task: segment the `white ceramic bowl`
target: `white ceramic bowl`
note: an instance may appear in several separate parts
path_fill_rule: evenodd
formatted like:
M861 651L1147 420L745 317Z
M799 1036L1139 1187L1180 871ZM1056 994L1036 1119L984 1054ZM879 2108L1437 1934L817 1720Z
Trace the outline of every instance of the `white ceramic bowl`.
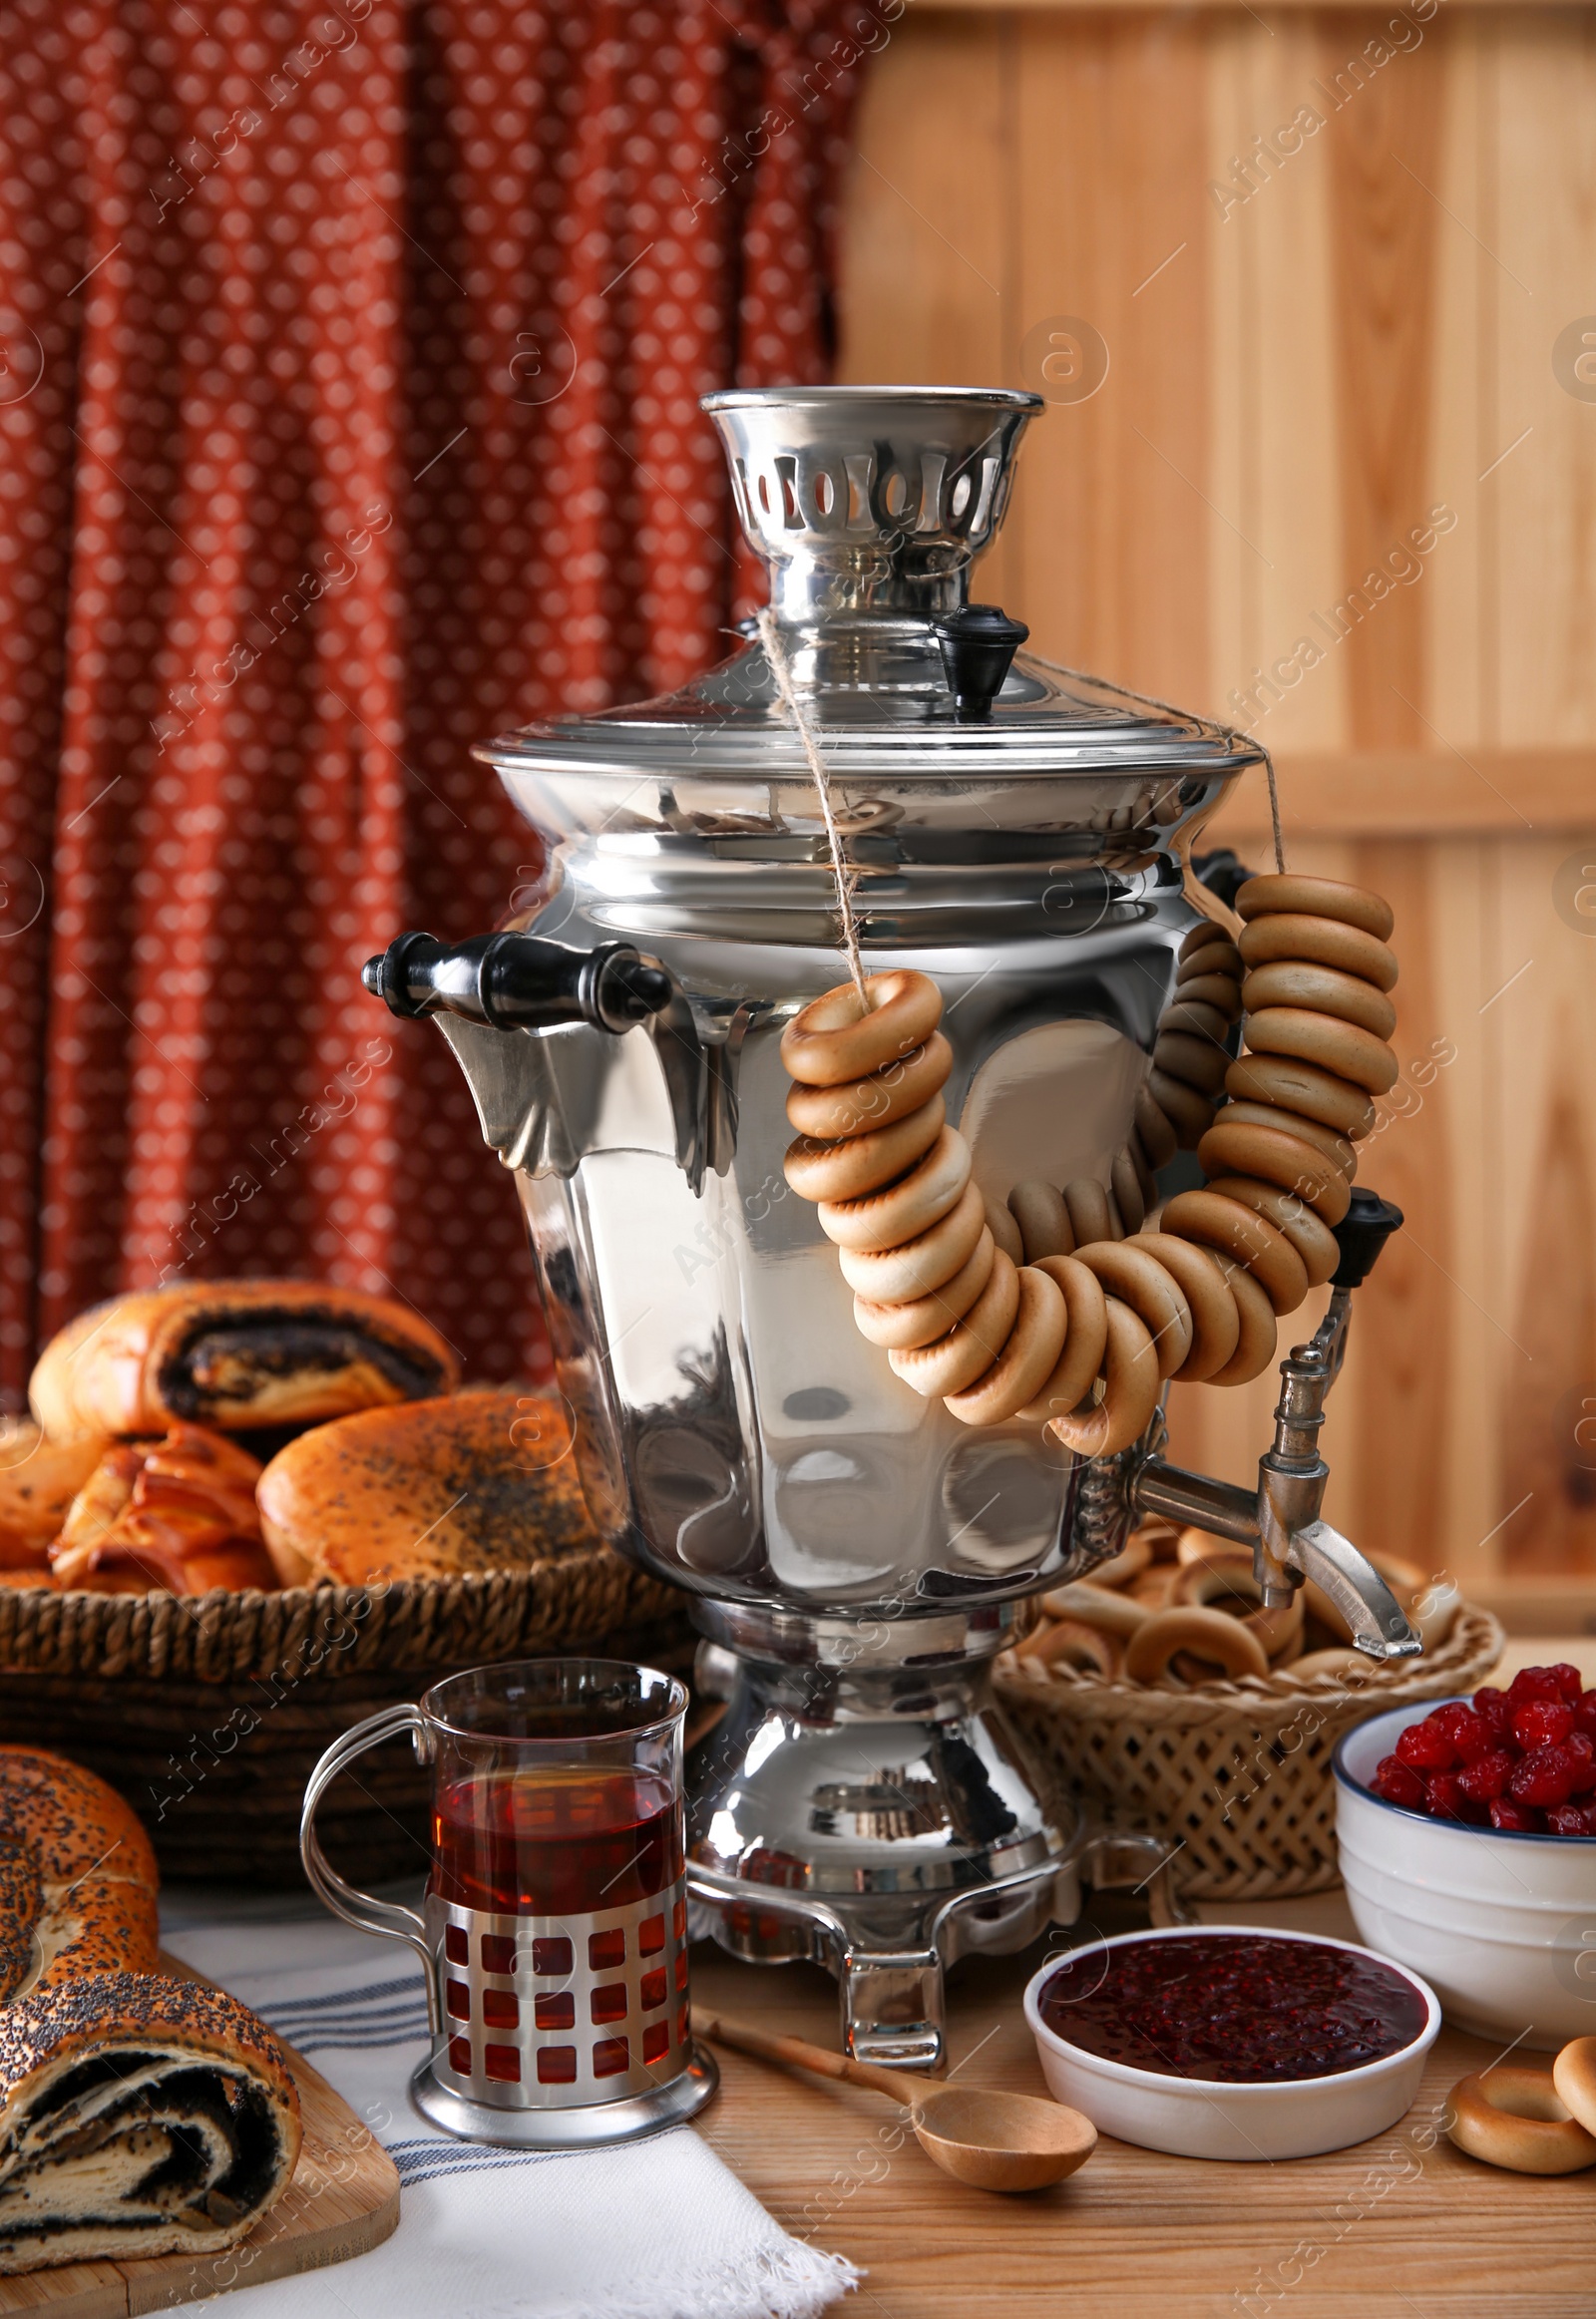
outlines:
M1086 2115L1100 2130L1140 2146L1187 2156L1233 2161L1282 2160L1342 2149L1386 2130L1405 2115L1416 2097L1426 2055L1439 2030L1442 2014L1433 1994L1416 1974L1395 1965L1422 1999L1426 2009L1424 2026L1415 2040L1396 2054L1346 2073L1289 2083L1245 2084L1180 2078L1138 2069L1087 2053L1058 2036L1040 2018L1040 1994L1065 1960L1056 1955L1029 1981L1022 2000L1049 2090L1058 2101ZM1146 1941L1233 1935L1291 1941L1374 1956L1352 1943L1258 1926L1203 1924L1174 1930L1125 1934L1068 1953L1071 1958Z
M1455 2027L1500 2041L1552 2050L1574 2036L1596 2033L1596 1839L1480 1828L1440 1819L1377 1798L1367 1784L1404 1728L1432 1710L1408 1708L1389 1710L1346 1733L1334 1752L1340 1861L1351 1909L1360 1934L1372 1947L1421 1973L1437 1990L1446 2017Z

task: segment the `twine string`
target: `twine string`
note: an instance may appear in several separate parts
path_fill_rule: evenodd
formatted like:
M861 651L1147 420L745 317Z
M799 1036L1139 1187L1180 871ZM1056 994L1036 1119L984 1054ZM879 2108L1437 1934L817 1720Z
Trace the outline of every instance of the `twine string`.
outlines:
M789 659L772 610L768 605L757 614L758 631L782 706L796 731L818 794L828 841L837 900L843 949L864 1014L873 1010L861 958L853 900L855 877L845 858L841 835L833 808L829 772L814 729L797 696Z

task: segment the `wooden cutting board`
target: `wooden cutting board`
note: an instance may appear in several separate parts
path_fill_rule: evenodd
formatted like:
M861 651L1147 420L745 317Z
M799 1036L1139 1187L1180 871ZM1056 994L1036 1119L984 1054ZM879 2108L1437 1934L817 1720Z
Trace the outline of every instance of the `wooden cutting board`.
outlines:
M285 2048L300 2098L304 2139L293 2178L286 2192L240 2243L220 2254L61 2265L0 2279L0 2317L46 2311L51 2319L128 2319L214 2296L234 2286L252 2285L333 2265L370 2250L392 2234L400 2215L399 2175L386 2151L338 2094L291 2046ZM163 1959L164 1968L184 1978L200 1978L173 1958Z

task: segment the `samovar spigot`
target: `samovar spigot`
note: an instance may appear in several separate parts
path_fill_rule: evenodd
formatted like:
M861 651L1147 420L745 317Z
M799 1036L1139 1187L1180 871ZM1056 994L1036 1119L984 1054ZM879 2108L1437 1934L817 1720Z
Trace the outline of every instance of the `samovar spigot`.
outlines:
M1387 1239L1402 1222L1401 1211L1369 1190L1357 1189L1336 1237L1341 1251L1329 1312L1311 1342L1294 1349L1280 1368L1282 1383L1273 1443L1260 1459L1257 1493L1173 1465L1156 1452L1145 1457L1129 1479L1129 1499L1136 1510L1192 1524L1250 1546L1265 1605L1283 1607L1308 1579L1321 1587L1346 1620L1357 1648L1380 1661L1419 1655L1422 1646L1384 1580L1358 1549L1319 1515L1330 1470L1318 1447L1326 1400L1343 1363L1351 1318L1352 1291L1365 1281Z

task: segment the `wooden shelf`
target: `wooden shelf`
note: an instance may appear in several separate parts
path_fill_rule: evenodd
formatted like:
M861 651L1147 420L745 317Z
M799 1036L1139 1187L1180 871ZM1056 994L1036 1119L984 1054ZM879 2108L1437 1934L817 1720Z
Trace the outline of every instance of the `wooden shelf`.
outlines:
M1469 749L1461 753L1388 751L1281 755L1276 762L1282 812L1289 834L1306 838L1413 837L1502 835L1536 836L1596 829L1596 749ZM1244 778L1205 834L1230 840L1269 834L1267 790L1261 774Z

